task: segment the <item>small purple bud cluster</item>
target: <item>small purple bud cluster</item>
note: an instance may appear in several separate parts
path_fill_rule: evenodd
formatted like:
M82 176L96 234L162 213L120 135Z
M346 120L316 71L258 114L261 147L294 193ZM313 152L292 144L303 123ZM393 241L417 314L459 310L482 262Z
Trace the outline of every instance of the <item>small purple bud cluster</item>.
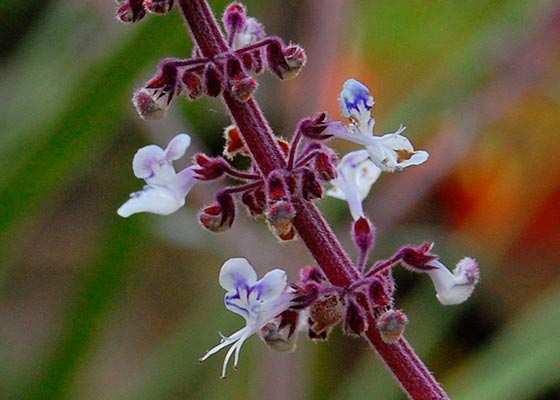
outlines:
M172 8L174 4L174 0L117 0L118 8L116 13L119 20L125 23L132 23L137 22L144 18L148 12L150 13L162 15L167 14Z
M203 181L211 181L227 176L243 183L241 185L226 187L217 194L215 203L202 209L199 215L199 220L204 227L214 232L224 231L231 227L235 217L236 203L233 196L238 194L242 203L252 217L264 217L273 233L281 240L286 241L294 239L296 235L293 225L293 220L296 215L296 203L304 201L311 201L322 197L324 193L323 184L335 174L336 155L331 150L321 144L310 143L300 151L299 145L303 133L297 131L291 144L279 138L277 142L286 159L287 168L274 170L265 177L254 164L250 165L247 171L240 171L231 166L227 160L233 158L236 154L249 155L238 129L234 125L225 129L225 145L223 157L210 157L204 154L197 154L194 158L196 179Z
M374 277L363 278L348 288L337 287L331 284L318 267L307 266L300 271L300 282L292 286L296 293L291 310L305 313L307 325L307 335L314 340L326 340L333 327L342 322L343 331L352 336L358 336L364 333L368 328L369 315L373 315L377 322L377 328L385 341L391 343L396 342L402 333L407 322L406 316L401 311L393 309L393 294L395 287L391 272L387 270Z
M225 11L223 21L229 45L229 50L212 58L201 57L199 49L195 48L192 57L188 59L167 58L160 63L156 75L133 94L133 102L139 115L144 119L156 119L164 117L171 102L175 97L184 94L188 98L193 100L205 94L211 97L216 97L227 91L242 103L249 100L257 88L257 82L249 73L259 74L267 69L281 79L289 79L295 77L306 63L306 54L301 46L294 44L285 44L280 38L266 35L260 23L253 18L247 17L245 9L240 3L232 3ZM173 1L164 1L146 0L142 3L132 0L127 0L119 9L118 14L120 19L135 21L142 18L148 3L158 10L166 9L164 5L173 6Z

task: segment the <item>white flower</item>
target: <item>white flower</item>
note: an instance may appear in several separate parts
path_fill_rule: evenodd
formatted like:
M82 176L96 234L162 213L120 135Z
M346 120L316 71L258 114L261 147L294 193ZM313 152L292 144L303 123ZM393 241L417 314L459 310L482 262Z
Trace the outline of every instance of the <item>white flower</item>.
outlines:
M246 326L229 336L222 336L221 343L209 350L199 361L203 361L227 346L231 346L226 355L223 365L221 378L225 377L228 361L234 353L234 369L238 365L240 349L245 341L247 339L289 307L295 294L287 287L287 276L283 270L277 269L270 271L261 279L257 281L256 273L245 258L232 258L225 262L221 269L219 279L220 284L227 292L225 296L225 307L231 311L242 316L246 322Z
M452 274L443 264L436 260L431 261L426 265L433 268L426 271L432 280L436 290L436 296L442 305L452 305L459 304L467 300L470 296L479 280L479 269L475 259L466 257L459 261Z
M391 172L401 170L409 166L422 164L430 157L426 151L415 151L409 140L400 134L406 129L402 125L397 131L380 136L374 136L375 121L371 116L371 110L374 104L374 100L366 86L354 79L349 79L344 84L340 97L340 101L343 115L352 121L349 126L334 124L327 128L328 134L363 145L375 165L385 171Z
M117 212L120 216L125 217L141 212L147 212L164 215L171 214L184 205L186 196L195 182L193 167L186 168L177 174L171 162L182 157L190 144L190 137L186 134L180 134L172 139L165 150L155 145L146 146L138 150L133 159L133 169L135 176L145 180L146 186L140 191L131 194L130 199L119 208Z
M362 202L368 194L372 185L379 177L381 171L369 158L369 153L365 150L358 150L347 154L343 157L336 167L337 173L337 178L331 181L332 188L327 191L327 195L343 200L347 201L354 221L364 216Z

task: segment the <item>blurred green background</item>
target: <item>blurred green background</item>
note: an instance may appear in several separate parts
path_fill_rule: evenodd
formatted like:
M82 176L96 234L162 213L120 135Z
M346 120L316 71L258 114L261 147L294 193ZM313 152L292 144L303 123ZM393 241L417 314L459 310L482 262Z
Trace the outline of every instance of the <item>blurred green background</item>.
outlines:
M196 360L219 341L218 331L228 334L241 327L242 321L224 308L217 276L221 264L230 257L247 257L261 274L274 267L284 267L295 281L299 267L313 262L300 242L279 245L262 224L253 222L241 211L231 232L215 235L203 231L196 222L196 210L212 200L217 184L197 185L181 212L165 217L142 214L123 220L115 211L143 183L133 177L130 162L136 149L151 142L164 146L177 132L189 132L195 141L188 155L200 150L217 155L223 146L221 132L229 120L219 100L176 100L164 122L139 121L130 102L132 91L152 75L160 57L190 55L191 43L176 9L167 17L150 16L135 26L117 23L112 1L3 0L0 6L0 172L0 399L404 399L396 384L363 341L347 338L336 329L328 342L315 344L300 336L296 354L273 354L255 337L244 347L239 372L230 369L228 379L219 381L223 353L200 365ZM560 161L560 5L559 1L481 0L463 3L447 1L246 1L250 13L264 23L268 32L302 44L310 56L307 66L296 80L284 82L263 75L257 96L277 134L289 137L299 118L324 110L339 118L337 99L342 83L351 76L367 84L376 98L377 133L395 130L402 122L415 145L432 153L428 163L399 174L385 174L371 191L365 208L379 228L375 258L387 257L405 243L437 242L434 249L451 268L465 254L479 259L482 282L466 305L441 307L425 277L396 270L399 287L397 303L409 316L408 338L454 399L560 399ZM345 203L329 198L320 204L351 255L356 255L348 237L350 218ZM354 148L346 143L334 143L342 154ZM219 14L227 2L211 1Z

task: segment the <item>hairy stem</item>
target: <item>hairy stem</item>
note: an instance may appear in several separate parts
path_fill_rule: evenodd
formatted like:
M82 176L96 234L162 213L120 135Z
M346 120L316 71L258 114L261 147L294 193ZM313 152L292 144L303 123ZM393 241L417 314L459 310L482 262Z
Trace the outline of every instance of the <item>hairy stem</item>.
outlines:
M295 203L297 213L293 225L313 256L332 284L347 288L361 277L329 226L316 207L310 202ZM415 400L438 399L449 398L403 338L393 346L383 342L375 326L375 322L372 317L367 334L368 339L379 356L386 364L410 398ZM255 100L251 99L243 103L234 98L227 88L222 96L232 118L237 126L252 156L260 170L265 176L276 169L286 168L287 162L278 145L272 130ZM211 59L221 53L229 51L229 47L206 0L179 0L179 4L186 23L202 55Z

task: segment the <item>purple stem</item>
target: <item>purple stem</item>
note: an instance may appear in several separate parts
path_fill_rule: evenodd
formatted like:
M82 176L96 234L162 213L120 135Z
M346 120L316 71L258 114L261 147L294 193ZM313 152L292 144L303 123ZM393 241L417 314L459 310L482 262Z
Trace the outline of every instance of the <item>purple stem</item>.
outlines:
M294 222L295 228L317 262L333 285L347 287L361 278L358 271L354 268L352 262L318 210L311 202L300 202L294 205L297 213ZM437 382L404 339L392 345L383 342L375 326L375 321L371 315L367 335L369 341L411 399L420 400L449 399ZM272 131L255 100L251 99L244 103L238 102L227 89L223 94L224 101L233 120L239 129L247 146L262 174L266 176L275 169L286 168L287 163L279 147ZM181 11L188 27L203 56L211 58L230 49L206 0L179 0Z

